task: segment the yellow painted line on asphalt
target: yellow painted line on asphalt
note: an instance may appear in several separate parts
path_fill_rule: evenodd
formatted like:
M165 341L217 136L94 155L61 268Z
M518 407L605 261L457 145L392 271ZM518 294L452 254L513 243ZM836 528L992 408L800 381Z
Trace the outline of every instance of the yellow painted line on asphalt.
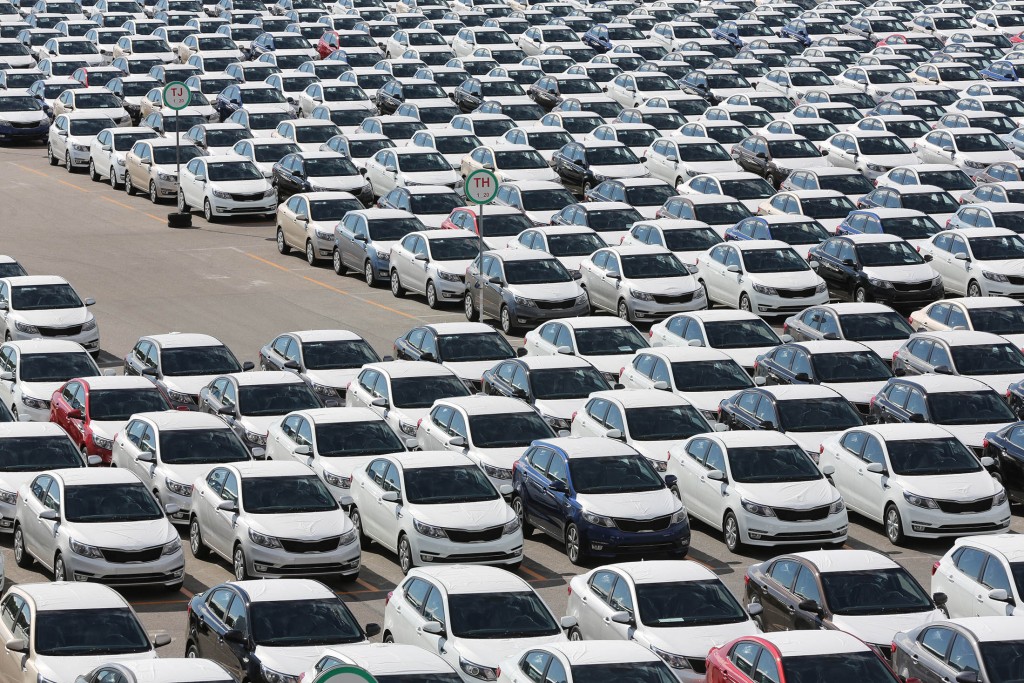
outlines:
M20 164L13 164L23 170L39 176L51 179L57 182L81 192L86 193L90 193L90 191L86 189L76 185L54 177L42 172Z
M537 581L548 581L545 577L523 565L520 564L519 571L531 577Z
M329 290L336 293L353 298L370 305L409 319L416 320L420 320L415 316L380 303L356 296L349 292L332 286L326 283L304 275L298 275L301 279ZM245 251L245 255L264 264L289 274L296 274L294 271L271 261L251 253Z
M367 589L375 592L379 590L364 580L360 578L356 578L356 583L363 587Z

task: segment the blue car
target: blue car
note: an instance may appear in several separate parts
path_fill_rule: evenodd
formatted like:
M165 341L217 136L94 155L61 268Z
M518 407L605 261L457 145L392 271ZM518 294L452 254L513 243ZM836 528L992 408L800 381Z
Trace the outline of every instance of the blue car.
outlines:
M519 517L525 537L536 527L563 543L569 560L578 565L593 557L667 554L681 559L689 551L690 531L686 511L672 491L677 479L670 474L663 480L649 460L631 447L613 438L589 437L566 437L534 441L513 467L513 492L511 504ZM609 436L621 438L621 429L609 429Z
M990 457L995 462L986 468L1000 479L1012 502L1024 502L1024 422L1016 422L997 431L987 433L984 440L982 457ZM1011 404L1018 416L1021 412L1021 382L1010 386L1009 393Z
M26 90L0 90L0 110L6 114L4 120L0 120L0 141L23 141L28 140L45 141L49 132L50 120L42 101L33 96Z
M836 235L879 234L891 234L906 240L927 240L942 231L942 227L930 216L922 212L910 209L894 208L874 208L867 210L858 210L850 212L836 230Z
M332 257L334 270L340 276L350 270L363 274L364 281L371 287L390 279L390 248L411 232L428 229L414 214L399 210L372 208L347 212L335 227L333 252Z
M999 60L993 62L989 67L979 71L985 80L1001 82L1018 82L1024 74L1024 61L1018 60Z
M800 215L786 214L784 215L752 216L741 221L726 230L724 237L726 241L741 241L766 239L779 240L796 247L804 247L798 250L802 255L812 246L820 243L832 236L816 219Z
M587 30L581 37L582 42L596 50L600 54L609 51L613 45L609 35L608 28L602 24L598 24Z

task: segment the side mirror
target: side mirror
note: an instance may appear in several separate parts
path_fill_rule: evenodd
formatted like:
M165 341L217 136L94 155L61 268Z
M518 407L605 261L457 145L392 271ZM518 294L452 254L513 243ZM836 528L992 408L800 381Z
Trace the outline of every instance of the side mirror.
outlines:
M932 599L936 606L941 607L948 603L948 597L945 593L937 592L932 595Z
M658 390L667 391L670 389L669 384L665 381L658 381L653 384L653 388Z
M312 452L310 446L306 445L300 445L294 449L293 453L297 455L303 455L301 456L311 455Z
M54 510L48 508L41 511L37 517L41 520L48 521L58 521L59 517L58 513Z
M368 241L366 236L361 234L357 234L352 237L357 241L362 242L366 242Z
M763 386L767 384L767 379L763 376L757 376L753 378L755 386Z
M880 463L870 463L866 468L867 471L876 474L885 474L886 470L884 466Z
M255 364L251 361L245 361L242 365L242 370L247 372L251 371L255 368Z
M746 608L748 615L752 617L760 615L763 611L763 606L759 603L750 603Z
M832 476L835 472L835 467L831 465L826 465L821 468L822 473L826 476Z
M769 430L776 430L776 424L770 420L764 420L760 422L759 427L760 429Z
M68 412L67 415L68 419L78 420L82 419L82 414L81 410L75 409Z
M632 625L635 623L633 618L627 611L617 611L611 615L610 620L615 623L626 625Z
M297 371L301 369L301 367L297 361L293 360L287 360L284 364L284 368Z
M609 273L605 276L611 280L621 280L621 275L618 273Z
M84 305L88 307L92 306L96 304L96 300L92 297L88 297L84 299Z
M981 679L977 671L967 670L956 675L955 680L958 683L980 683Z
M238 512L238 506L235 501L221 501L217 506L217 510L229 512Z
M498 492L503 496L511 496L514 490L512 486L508 484L503 484L498 488Z
M952 146L946 145L942 147L942 151L946 152L947 153L954 153L954 149Z
M11 639L6 642L5 646L8 651L18 653L28 653L28 643L26 639Z
M5 371L0 374L0 380L12 382L15 380L15 374L10 371Z
M564 481L559 480L554 480L547 486L552 491L560 493L568 493L568 488Z
M624 437L621 431L617 429L611 429L606 431L604 437L611 439L620 440L624 438Z
M421 627L423 632L434 635L443 635L445 632L445 630L441 623L434 621L429 621Z
M398 492L394 491L386 491L381 496L381 500L387 502L394 502L396 503L400 501L400 497Z
M960 261L966 261L970 260L967 254L960 252L962 253L957 253L954 255L954 259Z
M178 513L181 509L179 505L173 503L169 503L164 505L165 512L169 515L174 515Z
M393 165L386 165L385 167L385 171L389 173L397 173L397 167Z
M910 421L916 423L921 423L925 422L925 416L919 413L915 413L910 416Z
M0 301L0 311L4 311L9 310L9 305L7 301Z
M503 282L501 278L497 276L493 276L488 279L488 283L500 286L502 286Z
M983 467L987 468L991 467L995 464L995 460L989 456L985 456L980 459L980 463L981 463Z
M519 347L516 351L516 356L519 357L524 357L528 355L528 350L524 347Z
M222 636L225 641L237 644L246 644L246 639L243 633L236 629L229 629Z
M798 609L820 615L823 611L820 605L814 600L804 600L797 605Z
M139 453L139 454L136 458L139 462L152 463L156 461L155 455L152 452L144 451Z
M572 272L571 270L571 276L573 280L581 280L583 276L581 272L577 270L573 270Z
M389 405L388 399L381 397L371 400L371 406L385 408L387 408Z
M266 454L266 449L261 447L256 447L251 449L251 453L254 459L263 459Z
M730 430L729 425L723 423L715 422L713 425L713 432L724 432Z
M218 414L231 417L235 417L235 411L233 407L227 406L221 406L218 410Z
M103 462L101 457L97 455L89 455L87 458L87 462L88 466L100 466Z
M152 367L148 366L143 368L140 372L141 375L149 377L154 377L158 376L157 368Z
M723 482L727 479L725 473L720 470L712 470L707 473L706 477L711 480Z
M755 152L755 157L759 159L766 159L766 153L762 152L757 152L756 154Z
M994 589L989 591L988 596L989 599L1000 602L1004 602L1012 604L1015 602L1012 596L1004 589Z
M799 382L810 382L811 380L810 376L805 372L800 372L795 375L795 380Z
M377 635L381 632L381 628L379 624L371 622L366 624L364 628L364 634L369 638L373 637Z
M934 259L933 255L929 254L925 254L922 259L926 262L932 262Z
M816 270L820 267L820 263L816 260L809 260L808 265L813 269L811 270Z
M691 339L687 341L687 346L696 347L701 347L703 346L703 342L701 340L695 339Z
M428 351L426 352L422 352L420 356L420 361L427 362L436 362L436 358L434 354Z
M426 261L428 260L426 255L424 254L417 254L414 256L414 260L419 261Z
M556 349L558 354L569 355L573 355L573 349L568 346L560 346Z
M458 448L462 448L467 446L467 441L465 437L459 436L455 436L448 441L447 445Z
M741 270L739 266L734 264L727 267L727 272L739 274Z
M569 629L574 627L578 625L578 621L576 617L570 616L564 616L560 618L560 625L562 629Z

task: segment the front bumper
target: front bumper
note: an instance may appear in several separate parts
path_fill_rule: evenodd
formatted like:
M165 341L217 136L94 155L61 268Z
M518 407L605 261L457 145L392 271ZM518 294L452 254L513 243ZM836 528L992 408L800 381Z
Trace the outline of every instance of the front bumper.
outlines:
M172 555L160 556L157 560L150 562L115 563L102 559L87 558L66 549L63 555L66 565L69 580L84 582L97 582L119 586L154 585L168 585L182 582L184 574L184 557L181 551Z
M1024 301L1024 284L1016 284L1008 282L1001 282L995 281L982 277L977 277L979 283L987 296L1003 296L1012 298L1020 301Z
M587 524L580 525L581 541L588 554L599 557L612 557L620 555L633 554L637 555L646 554L668 553L680 556L685 555L689 549L691 533L688 522L684 521L655 532L626 532L616 528L603 527Z
M46 401L46 408L37 408L26 405L23 400L19 400L16 405L20 417L25 417L31 422L48 422L50 419L50 403L49 399L41 399Z
M169 514L168 517L172 524L179 525L187 525L190 519L191 497L185 497L171 492L165 488L160 488L158 497L161 505L174 504L179 507L179 511L173 514Z
M16 326L12 325L8 330L13 341L19 341L36 339L40 337L72 341L81 344L86 350L94 353L99 351L100 347L100 341L98 327L91 330L79 332L78 334L59 334L60 329L46 328L50 331L46 334L41 334L40 332L30 333L21 332Z
M701 288L688 295L679 296L680 301L671 303L660 303L656 301L647 301L631 298L627 299L627 304L635 318L646 320L662 320L676 313L707 309L707 300ZM670 298L657 295L663 299Z
M576 317L588 315L590 311L589 303L578 304L574 303L567 308L542 308L536 305L526 306L513 303L509 306L510 312L517 324L526 324L564 317Z
M0 139L13 141L16 140L45 139L48 135L50 124L48 123L32 125L24 127L20 126L0 125Z
M797 544L817 542L840 543L846 540L848 532L848 516L845 509L838 513L829 515L822 520L794 522L783 521L775 517L759 517L744 513L737 516L741 538L745 544L767 546L790 543Z
M989 510L977 513L950 513L940 510L923 508L900 502L898 506L905 535L914 537L929 538L957 537L974 534L1006 533L1009 529L1011 518L1011 512L1008 503L993 507Z
M208 197L215 215L266 214L275 212L277 207L277 199L276 195L270 195L272 196L250 201L239 201L232 199L227 199L216 197Z
M869 286L869 294L875 301L895 307L900 306L923 305L941 299L944 295L944 287L940 284L926 289L909 291L891 288L884 288Z
M73 146L69 144L67 150L70 159L73 167L87 167L91 157L90 151L87 149L83 151L81 150L76 150Z
M325 552L288 552L281 548L267 548L246 541L243 545L250 571L253 575L269 578L279 578L301 576L319 576L332 574L353 575L359 573L361 556L359 542L353 542Z
M437 539L413 532L409 537L415 562L419 564L509 564L520 562L524 557L522 536L517 533L507 534L494 541L463 543L456 543L447 538Z
M808 297L793 298L781 297L777 295L768 295L757 293L753 294L751 301L756 313L781 315L801 312L809 306L825 304L829 302L829 293L825 292Z
M13 533L13 529L15 521L16 507L17 506L6 503L0 502L0 533L8 534Z

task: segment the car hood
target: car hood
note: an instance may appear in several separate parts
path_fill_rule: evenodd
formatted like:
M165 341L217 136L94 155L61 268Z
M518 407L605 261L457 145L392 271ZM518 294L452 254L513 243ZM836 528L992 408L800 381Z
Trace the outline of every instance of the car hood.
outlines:
M505 524L515 518L513 513L503 498L499 497L493 500L477 502L431 505L417 505L413 514L416 519L431 525L443 527L454 527L459 529L478 530Z
M723 173L738 172L742 170L736 162L730 160L728 161L685 162L682 163L691 168L697 172L690 175L695 175L711 173Z
M247 112L254 113L281 112L291 114L292 112L292 108L290 104L286 102L281 103L271 103L245 104L243 107Z
M751 274L751 279L770 287L777 287L785 289L803 289L817 286L821 281L813 270L776 273L763 273ZM827 228L827 222L817 219ZM836 223L841 222L841 219L836 219Z
M343 390L347 388L348 384L352 381L361 370L361 368L352 368L348 369L320 370L308 370L305 377L317 384Z
M965 425L956 425L940 424L940 426L950 432L968 447L980 449L986 434L1000 430L1011 423L987 423L989 424Z
M566 637L560 633L556 635L530 638L486 639L455 639L457 649L462 657L474 663L490 667L496 667L505 659L531 648L552 643L566 642Z
M481 461L500 468L507 469L511 469L513 465L523 454L527 447L521 447L493 448L482 448L476 447L472 449L471 454Z
M83 542L101 548L124 550L136 550L165 544L178 538L178 534L164 516L157 519L131 522L85 523L65 522L69 535Z
M840 496L827 481L823 478L814 481L758 483L735 483L734 487L739 496L744 499L772 507L790 508L799 510L819 507L830 504Z
M49 327L64 327L80 325L93 317L84 306L79 308L40 310L18 310L12 311L13 317L31 325Z
M917 157L912 153L904 153L906 154L863 155L863 162L885 167L889 169L904 165L911 165L919 163Z
M651 519L668 515L679 509L679 502L668 488L662 488L655 491L623 493L597 494L576 494L576 499L585 511L600 515L637 520Z
M352 528L347 516L341 509L321 512L268 514L248 517L249 526L268 535L286 539L309 540L322 539L344 533Z
M599 165L594 165L589 168L594 175L610 178L620 179L625 178L643 177L649 174L647 167L640 163L634 164L626 164L605 166Z
M956 161L961 162L968 159L972 161L989 165L1000 161L1015 160L1018 158L1012 151L1003 151L980 152L961 152L957 154Z
M492 368L500 362L500 360L486 360L482 361L442 362L442 365L456 374L460 379L469 380L480 383L483 373Z
M1013 259L1009 260L989 261L977 261L978 265L991 272L1014 275L1024 272L1024 259Z
M538 411L544 415L557 418L571 419L571 417L574 413L582 408L589 399L585 397L583 398L557 399L539 399L535 401L534 406Z
M355 190L356 195L367 182L362 175L355 175L353 176L336 176L318 177L310 180L310 183L321 191L350 191Z
M65 656L51 656L35 655L35 663L39 672L39 676L55 683L74 683L82 673L110 662L145 659L153 659L157 657L155 650L151 649L147 652L117 655Z
M718 349L731 358L744 368L752 368L757 358L761 355L766 353L774 347L769 347L753 347L725 349Z
M102 438L113 439L116 434L126 426L128 420L119 420L105 421L91 420L89 426L93 434Z
M905 490L921 496L943 500L972 501L981 498L993 496L1002 490L1002 486L984 469L974 473L949 475L938 475L901 477L901 484Z
M737 393L739 389L715 391L681 391L677 392L684 398L688 400L702 412L704 411L717 413L721 401L732 396Z
M217 377L217 375L197 375L195 376L177 376L169 377L165 376L162 380L163 385L170 390L195 396L199 394L202 388L203 388Z
M1001 395L1005 395L1007 388L1011 385L1024 379L1024 374L999 374L997 375L969 375L969 377L980 381L990 386Z
M826 157L809 157L805 158L780 159L774 162L776 167L782 170L788 171L792 171L809 168L820 167L824 167L828 165Z
M867 643L882 645L891 643L896 633L909 630L923 624L944 619L944 615L938 609L934 611L903 614L866 615L862 616L834 615L831 622L840 629L860 638Z
M191 486L200 479L204 479L213 467L218 465L211 462L209 463L187 464L161 464L161 470L164 476L176 482ZM151 468L152 466L145 463L138 463L145 468Z
M881 381L857 382L835 383L822 383L822 385L835 391L852 403L857 404L868 404L871 400L881 389L887 382L883 380Z
M890 282L921 282L936 277L936 273L928 263L923 264L880 267L864 267L862 272L867 276ZM933 215L937 219L939 215Z
M576 281L567 282L521 285L509 285L508 290L514 295L536 300L547 301L557 301L567 299L574 299L580 295L581 291Z
M21 385L23 395L40 399L50 401L53 393L63 386L63 382L22 382Z
M697 283L692 275L667 278L654 278L630 279L625 285L643 292L654 294L672 296L691 293L697 289Z
M265 178L261 177L260 179L254 180L222 181L215 184L214 188L230 193L245 194L261 192L271 189L271 185Z
M818 452L822 442L838 433L833 431L815 432L797 432L787 431L785 435L796 441L801 448L808 452Z
M49 119L43 111L13 111L3 113L3 120L19 123L30 123L49 124Z
M557 181L558 177L554 170L550 168L540 168L538 169L510 170L503 170L499 172L499 176L502 182L511 182L541 180L550 181Z
M280 421L283 415L277 415L275 416L242 416L239 422L245 430L258 434L266 434L270 426Z
M258 645L253 652L261 663L270 669L292 676L298 676L318 660L324 651L330 645L316 646L306 646L286 647Z
M595 366L601 373L614 373L617 377L621 370L631 364L634 354L630 353L621 353L623 354L592 356L581 355L579 357Z
M405 179L407 183L418 185L451 185L457 182L459 178L458 172L452 170L446 171L414 172L415 173L402 172L401 176Z
M642 638L658 649L683 656L704 659L712 647L719 647L737 638L760 634L759 630L752 620L746 620L738 623L685 627L667 627L645 628Z

